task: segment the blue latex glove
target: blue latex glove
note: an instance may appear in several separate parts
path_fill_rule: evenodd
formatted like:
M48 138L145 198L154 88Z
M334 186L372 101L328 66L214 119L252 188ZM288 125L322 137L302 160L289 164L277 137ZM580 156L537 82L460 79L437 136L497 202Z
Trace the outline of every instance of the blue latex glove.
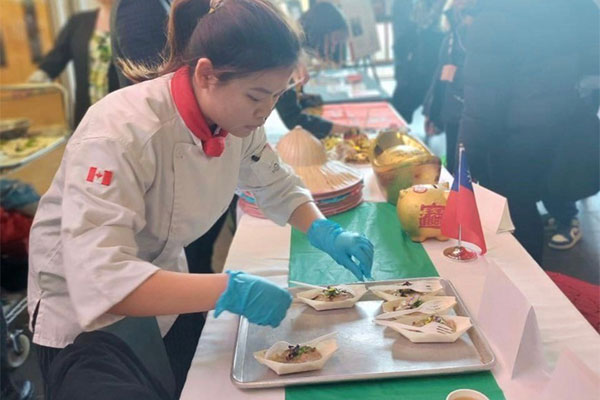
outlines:
M288 292L265 279L238 271L226 271L229 276L227 288L217 301L215 309L215 317L218 317L225 310L244 316L251 322L260 325L269 325L274 327L278 326L285 316L288 309L292 302L292 297Z
M361 281L367 278L371 278L371 270L373 261L374 249L373 245L364 235L346 231L338 224L329 220L323 219L318 219L313 222L307 233L309 241L313 246L329 254L335 261L349 270Z

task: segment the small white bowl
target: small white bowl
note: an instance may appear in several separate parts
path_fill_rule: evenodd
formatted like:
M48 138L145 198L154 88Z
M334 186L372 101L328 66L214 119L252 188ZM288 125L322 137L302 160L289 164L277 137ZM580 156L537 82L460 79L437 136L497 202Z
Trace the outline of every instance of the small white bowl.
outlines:
M489 400L489 398L480 392L474 390L468 389L458 389L448 394L445 400Z

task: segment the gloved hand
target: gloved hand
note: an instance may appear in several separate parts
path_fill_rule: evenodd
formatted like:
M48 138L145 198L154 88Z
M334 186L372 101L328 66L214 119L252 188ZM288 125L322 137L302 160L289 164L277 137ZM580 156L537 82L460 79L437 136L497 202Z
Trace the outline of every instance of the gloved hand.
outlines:
M364 280L364 278L371 278L371 271L374 252L374 248L372 244L364 235L346 231L337 223L324 219L318 219L313 222L307 233L309 241L313 246L329 254L335 261L349 270L360 280Z
M260 325L269 325L274 327L278 326L285 316L287 311L291 304L292 298L288 292L265 279L238 271L226 271L229 276L227 288L217 301L215 309L215 317L218 317L225 310L244 316L251 322Z

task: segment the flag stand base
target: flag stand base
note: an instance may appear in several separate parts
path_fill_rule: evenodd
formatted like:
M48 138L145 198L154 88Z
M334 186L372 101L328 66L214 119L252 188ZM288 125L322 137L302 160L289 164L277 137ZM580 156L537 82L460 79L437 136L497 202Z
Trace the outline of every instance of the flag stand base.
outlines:
M447 248L442 252L445 256L455 261L463 262L474 261L477 257L477 253L463 246L454 246Z

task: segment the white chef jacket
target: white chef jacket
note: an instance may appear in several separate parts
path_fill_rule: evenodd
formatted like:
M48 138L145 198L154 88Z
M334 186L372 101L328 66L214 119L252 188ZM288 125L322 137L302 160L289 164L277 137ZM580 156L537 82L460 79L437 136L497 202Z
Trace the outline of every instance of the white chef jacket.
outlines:
M114 92L95 104L86 115L68 143L59 169L48 191L42 198L32 226L30 238L28 309L31 316L37 311L33 341L41 345L61 348L71 343L80 332L98 329L123 318L106 312L160 268L172 271L187 271L183 248L207 231L227 209L236 188L252 192L265 215L280 225L284 225L298 206L312 199L302 183L268 146L263 127L244 139L227 134L224 153L219 157L209 157L203 152L202 145L186 126L173 101L170 91L171 74ZM177 316L157 317L164 337Z

